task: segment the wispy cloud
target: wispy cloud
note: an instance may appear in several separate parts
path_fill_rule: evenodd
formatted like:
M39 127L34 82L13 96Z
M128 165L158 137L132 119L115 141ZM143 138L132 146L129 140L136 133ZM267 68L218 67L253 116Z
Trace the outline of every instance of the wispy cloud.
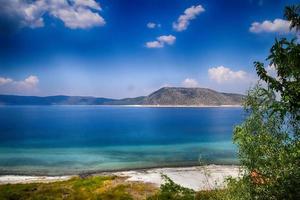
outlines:
M176 37L172 35L163 35L158 37L157 37L155 41L151 41L146 43L146 47L149 48L162 48L166 45L164 44L171 45L175 43Z
M149 41L151 42L147 42L146 45L147 48L160 48L164 47L164 45L158 41Z
M165 44L165 43L169 45L175 44L174 43L176 39L176 37L172 35L162 35L164 36L160 36L156 39L163 44Z
M150 29L160 28L161 26L161 24L158 24L153 22L149 22L148 24L147 22L147 27Z
M0 78L0 86L3 85L13 82L13 80L9 78L1 77Z
M199 87L199 84L197 80L191 78L187 78L182 82L182 86L185 87L192 88Z
M0 77L0 92L3 93L16 93L21 94L34 93L38 91L38 86L39 80L37 76L31 75L29 76L23 80L15 80L11 78L4 77Z
M72 0L68 1L60 0L46 0L32 1L12 0L4 3L2 12L10 18L15 20L19 20L20 27L25 27L36 28L44 26L44 16L47 14L52 17L56 18L62 21L66 27L73 29L81 29L90 28L96 26L101 26L105 25L105 21L103 17L99 15L99 11L101 11L100 5L94 0Z
M174 30L179 31L179 32L182 31L186 30L189 25L191 20L195 19L199 14L205 11L205 9L201 6L203 5L200 5L196 6L192 6L188 8L184 11L184 14L180 15L176 22L173 23L173 26Z

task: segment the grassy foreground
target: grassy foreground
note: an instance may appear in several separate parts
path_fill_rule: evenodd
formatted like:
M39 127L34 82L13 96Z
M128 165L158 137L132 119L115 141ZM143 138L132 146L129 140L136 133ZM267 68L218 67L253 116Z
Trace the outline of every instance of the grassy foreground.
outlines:
M130 182L125 182L123 178L112 176L92 176L94 177L80 178L78 177L65 181L49 183L41 183L19 184L9 184L0 186L0 200L27 200L44 199L42 200L51 199L94 199L101 199L105 200L116 199L145 199L150 196L156 193L157 189L153 185L140 183Z
M41 200L39 199L48 200L56 200L60 199L73 200L128 200L132 199L136 200L145 199L151 200L168 199L217 199L215 197L222 194L222 190L204 191L195 193L194 191L178 186L172 182L168 182L159 189L153 185L139 182L126 182L124 178L113 176L90 176L92 177L81 178L79 177L73 178L67 181L63 181L48 183L13 184L0 185L0 200Z

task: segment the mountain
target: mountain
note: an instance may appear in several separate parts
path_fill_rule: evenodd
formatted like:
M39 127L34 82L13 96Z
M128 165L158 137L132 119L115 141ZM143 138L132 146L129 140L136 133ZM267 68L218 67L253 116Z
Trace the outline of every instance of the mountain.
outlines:
M237 94L225 93L221 93L210 89L202 88L188 88L168 87L164 87L154 92L148 96L144 100L144 104L153 105L240 105L242 101L243 95Z
M143 96L134 98L114 99L104 98L89 97L73 96L50 96L46 97L28 96L6 95L0 95L0 105L195 105L199 106L206 105L218 106L219 105L241 105L242 100L244 95L229 93L221 93L210 89L204 88L191 88L169 87L164 87L154 92L147 96Z

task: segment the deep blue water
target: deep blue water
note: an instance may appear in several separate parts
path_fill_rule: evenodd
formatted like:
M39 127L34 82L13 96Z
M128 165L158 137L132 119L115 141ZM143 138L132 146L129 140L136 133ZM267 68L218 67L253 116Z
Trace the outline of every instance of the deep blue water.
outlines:
M133 168L168 166L181 166L198 164L199 162L221 164L237 164L236 149L232 142L232 128L243 120L244 114L242 108L156 108L134 107L76 106L0 106L0 174L48 174L53 175Z

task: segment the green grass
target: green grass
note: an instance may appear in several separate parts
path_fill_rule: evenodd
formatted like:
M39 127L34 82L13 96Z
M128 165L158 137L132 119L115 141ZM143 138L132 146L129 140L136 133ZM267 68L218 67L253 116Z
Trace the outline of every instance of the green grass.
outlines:
M169 179L167 179L167 182L159 189L154 186L153 185L139 182L126 182L124 178L113 176L92 176L90 177L82 178L78 177L65 181L49 183L12 184L0 185L0 200L58 200L62 199L67 200L138 200L142 199L155 200L186 200L190 199L194 200L206 200L225 199L226 190L220 190L202 191L196 192L192 190L179 186Z
M92 176L94 177L80 178L74 178L67 181L48 183L15 184L0 185L0 200L56 200L60 199L73 200L82 200L80 199L89 200L109 200L113 199L120 200L141 199L145 199L150 196L156 193L157 189L153 186L149 184L139 183L134 182L130 183L124 181L124 178L120 178L113 176Z

